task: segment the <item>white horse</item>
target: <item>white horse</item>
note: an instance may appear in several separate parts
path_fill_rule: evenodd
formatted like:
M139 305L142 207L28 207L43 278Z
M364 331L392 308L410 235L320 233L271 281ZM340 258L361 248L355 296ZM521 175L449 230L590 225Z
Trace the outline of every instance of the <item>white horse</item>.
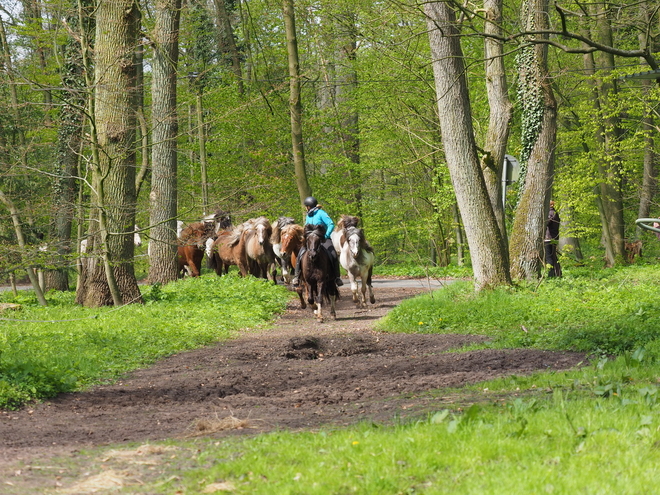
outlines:
M369 291L369 300L373 305L376 301L373 293L372 280L373 265L375 261L375 255L373 249L366 240L362 229L351 226L337 232L333 240L340 246L339 257L340 262L343 268L347 271L353 296L353 300L358 307L366 308L367 303L366 292ZM361 298L358 292L358 278L360 278L361 284Z

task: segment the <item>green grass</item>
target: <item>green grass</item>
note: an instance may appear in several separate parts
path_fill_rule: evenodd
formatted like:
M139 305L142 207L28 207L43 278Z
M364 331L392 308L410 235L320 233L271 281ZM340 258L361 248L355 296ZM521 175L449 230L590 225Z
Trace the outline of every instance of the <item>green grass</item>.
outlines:
M658 295L660 280L656 267L632 266L624 269L595 271L576 268L567 270L563 279L546 279L537 285L513 287L475 293L471 282L457 282L443 290L405 301L378 323L380 330L408 333L465 333L490 335L492 339L490 346L499 348L530 347L559 350L572 350L603 354L617 354L647 345L656 346L660 337L660 311Z
M47 398L62 392L79 389L102 380L110 380L127 371L151 364L157 359L187 349L191 349L231 337L238 329L258 326L271 320L273 315L283 310L292 294L282 287L249 277L244 279L235 276L221 277L211 275L193 279L187 279L163 286L144 287L145 304L110 308L89 309L73 304L74 293L48 293L49 307L39 307L31 292L19 293L18 298L3 292L1 301L18 303L23 306L19 312L4 313L0 333L0 408L18 407L27 400Z

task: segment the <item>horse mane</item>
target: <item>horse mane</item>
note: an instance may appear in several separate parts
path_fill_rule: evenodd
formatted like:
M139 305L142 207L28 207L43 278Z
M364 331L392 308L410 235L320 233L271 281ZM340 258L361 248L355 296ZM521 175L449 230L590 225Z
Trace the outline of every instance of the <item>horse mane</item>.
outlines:
M304 230L302 226L298 224L292 223L284 226L281 230L281 234L291 234L297 237L302 240L304 235Z
M212 223L206 222L195 222L190 224L182 230L178 240L180 245L196 245L201 248L203 248L206 240L214 234L214 227Z
M237 245L241 238L246 227L245 225L247 222L239 225L233 228L227 239L226 245L230 247Z
M304 232L305 238L312 234L318 235L324 239L326 232L326 226L323 224L314 225L310 224L306 224L304 228Z
M295 219L291 217L279 217L277 221L273 225L273 229L270 241L274 244L280 243L281 238L281 232L283 228L287 226L295 223Z
M352 227L357 228L360 220L359 217L343 214L340 217L340 218L335 227L335 231L340 231L344 229L350 228Z

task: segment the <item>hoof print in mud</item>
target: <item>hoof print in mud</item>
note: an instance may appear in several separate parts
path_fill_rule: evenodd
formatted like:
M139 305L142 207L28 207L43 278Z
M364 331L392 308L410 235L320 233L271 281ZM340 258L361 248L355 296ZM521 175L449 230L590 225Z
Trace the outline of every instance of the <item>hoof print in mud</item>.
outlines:
M296 337L290 339L285 349L284 356L288 359L310 360L318 358L321 351L321 340L315 337Z

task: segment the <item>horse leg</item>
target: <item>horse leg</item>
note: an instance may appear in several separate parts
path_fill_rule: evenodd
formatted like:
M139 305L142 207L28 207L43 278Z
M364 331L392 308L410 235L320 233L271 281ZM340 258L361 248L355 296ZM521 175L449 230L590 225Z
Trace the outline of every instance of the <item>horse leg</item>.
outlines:
M373 266L370 266L369 269L366 284L367 285L370 296L370 300L371 304L375 304L375 298L373 293L372 280L372 276Z
M351 271L348 272L348 273L352 294L353 302L356 303L357 307L360 307L360 300L358 294L358 287L357 278L355 274Z
M301 305L301 309L306 309L307 305L305 301L305 297L303 296L304 284L300 284L296 291L298 294L300 301Z
M330 314L332 319L335 320L336 320L336 312L335 307L336 301L336 297L335 295L331 295L330 298Z
M322 307L323 293L323 287L324 283L320 282L317 287L316 300L316 306L317 308L315 312L318 323L323 323Z

